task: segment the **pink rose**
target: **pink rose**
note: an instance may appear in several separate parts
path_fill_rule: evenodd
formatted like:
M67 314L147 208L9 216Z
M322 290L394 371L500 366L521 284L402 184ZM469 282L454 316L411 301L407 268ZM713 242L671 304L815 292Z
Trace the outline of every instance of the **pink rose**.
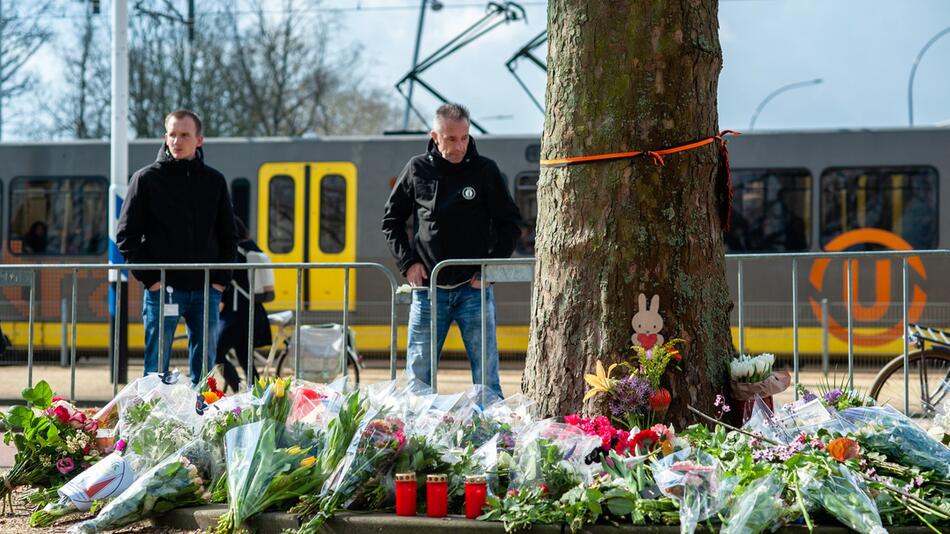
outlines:
M76 429L80 429L85 425L86 421L86 417L84 413L80 411L75 411L69 418L69 423L72 428Z
M59 472L64 475L68 474L75 469L75 463L72 458L63 458L56 462L56 467Z

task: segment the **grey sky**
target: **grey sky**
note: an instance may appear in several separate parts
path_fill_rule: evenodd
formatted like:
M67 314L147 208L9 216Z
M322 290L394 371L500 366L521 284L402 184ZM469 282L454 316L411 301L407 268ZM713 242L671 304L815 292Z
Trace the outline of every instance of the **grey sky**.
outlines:
M720 126L731 129L746 130L756 106L768 93L788 83L817 78L825 83L783 93L767 105L759 117L755 129L786 129L900 127L907 125L907 80L914 57L931 36L950 25L950 0L721 0L720 35L725 60L719 87ZM425 73L422 77L451 99L465 103L491 133L540 133L543 117L504 67L505 60L545 27L546 7L542 0L523 0L528 20L501 26ZM358 43L364 50L370 80L388 88L409 69L418 15L418 0L324 0L322 6L336 8L342 28L336 35L345 43ZM919 66L915 83L915 124L926 125L950 121L950 34L931 47ZM446 7L440 11L427 13L421 56L426 56L483 15L485 2L478 0L442 0ZM539 100L544 96L544 72L523 60L518 69ZM417 89L417 104L429 114L435 107L435 101ZM44 84L63 83L56 68L45 68L42 77ZM56 60L54 50L44 50L36 63L48 65ZM213 8L212 0L197 0L198 10ZM110 2L103 2L103 16L108 18Z

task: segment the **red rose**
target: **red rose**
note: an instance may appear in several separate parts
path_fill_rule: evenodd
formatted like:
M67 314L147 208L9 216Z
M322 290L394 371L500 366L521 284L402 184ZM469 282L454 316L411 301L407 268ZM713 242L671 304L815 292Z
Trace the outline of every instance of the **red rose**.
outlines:
M650 450L654 445L658 443L660 438L658 434L651 430L643 430L635 435L630 445L631 449L638 447L645 452Z
M70 414L68 409L64 406L58 405L53 408L53 414L60 422L64 424L68 422L70 418Z

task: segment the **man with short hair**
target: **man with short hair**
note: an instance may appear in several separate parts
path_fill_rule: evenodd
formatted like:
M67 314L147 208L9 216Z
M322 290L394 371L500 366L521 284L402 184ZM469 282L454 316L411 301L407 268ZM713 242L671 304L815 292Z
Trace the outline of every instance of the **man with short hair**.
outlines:
M469 132L470 122L468 111L460 104L446 104L437 109L426 153L412 158L402 171L385 206L382 228L400 270L414 287L426 286L432 269L443 259L507 258L512 254L519 234L520 215L496 163L478 153ZM452 267L441 270L438 276L437 317L437 345L440 352L452 321L458 324L471 366L473 382L481 383L481 326L480 271L478 265ZM413 291L408 333L407 372L424 383L430 383L430 299L426 291ZM492 288L487 287L487 386L501 397L495 327L495 309ZM411 216L414 222L414 239L409 240L406 225Z
M222 174L204 163L202 147L203 141L201 120L193 111L181 109L166 116L164 142L154 163L137 171L132 177L117 226L116 243L128 263L232 263L235 257L236 241L233 212L226 180ZM211 270L210 276L207 361L202 362L204 323L204 273L199 270L166 270L166 295L160 295L160 272L151 270L140 270L131 272L144 286L143 320L145 329L145 373L168 371L172 343L179 318L184 317L188 329L190 370L193 384L197 384L204 368L211 371L215 357L219 302L225 286L231 278L230 270ZM160 298L165 300L164 341L162 349L163 369L158 368L158 340Z

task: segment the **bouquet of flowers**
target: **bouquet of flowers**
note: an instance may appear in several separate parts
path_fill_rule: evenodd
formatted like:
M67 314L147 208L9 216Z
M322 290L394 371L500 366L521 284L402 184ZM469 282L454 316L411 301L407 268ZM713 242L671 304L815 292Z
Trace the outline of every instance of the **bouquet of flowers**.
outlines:
M791 382L791 377L788 371L773 371L773 367L775 358L773 354L766 353L754 357L747 355L741 355L730 362L730 389L732 398L741 403L740 409L743 423L751 417L755 397L760 397L770 409L773 408L772 396L782 392L788 388Z
M545 492L553 499L559 498L568 490L582 482L590 482L593 478L593 468L586 460L592 450L602 445L602 439L598 436L588 435L579 428L548 420L542 420L529 426L518 436L512 460L510 489L522 491L528 488L539 486L546 488Z
M584 397L585 401L600 394L605 395L612 419L630 431L651 426L654 420L665 415L672 399L669 391L661 385L661 379L671 362L679 362L683 357L675 345L684 340L674 339L662 345L657 345L648 350L640 346L634 346L635 356L632 360L610 365L605 369L603 363L597 360L595 374L586 374L584 378L590 387ZM627 374L619 378L613 377L613 371L621 366Z
M950 481L950 449L935 439L905 416L891 407L874 407L848 408L840 414L855 426L855 437L865 447L882 453L904 465L933 471L944 480Z
M22 398L33 407L15 405L5 414L0 414L0 421L5 425L4 443L8 445L13 443L17 449L13 467L0 478L0 499L11 506L10 496L14 488L26 485L49 488L64 484L79 469L83 469L99 459L101 453L94 447L98 423L64 399L54 396L49 384L42 380L34 387L22 390ZM23 432L14 432L19 427Z
M62 517L92 509L94 502L111 498L119 495L132 484L135 478L135 473L122 456L126 444L120 440L115 451L102 459L72 479L57 490L57 500L48 503L41 509L33 513L30 518L30 527L46 527Z
M220 474L220 467L223 461L218 450L207 442L195 440L170 456L137 479L132 485L102 509L96 517L68 528L68 534L91 534L111 530L181 507L209 503L211 495L206 486Z
M660 459L652 467L654 480L663 494L680 502L680 518L681 532L685 534L694 532L697 524L718 512L724 503L724 496L730 494L732 489L722 485L722 470L718 461L705 452L687 448Z
M403 432L404 424L399 419L382 417L377 412L376 417L371 417L349 446L346 457L333 473L324 486L321 497L317 500L302 501L301 505L290 511L303 515L312 511L316 514L298 530L298 534L316 534L322 526L337 510L350 506L353 502L362 497L365 490L374 478L387 471L405 444L406 438Z
M730 508L729 513L723 524L721 534L756 534L772 530L780 523L785 510L785 503L781 496L785 487L784 482L777 475L771 474L754 481L742 491Z
M824 462L808 462L798 470L797 479L800 490L807 500L820 507L850 528L863 534L886 534L887 531L883 528L877 506L850 470L842 463L835 464Z

